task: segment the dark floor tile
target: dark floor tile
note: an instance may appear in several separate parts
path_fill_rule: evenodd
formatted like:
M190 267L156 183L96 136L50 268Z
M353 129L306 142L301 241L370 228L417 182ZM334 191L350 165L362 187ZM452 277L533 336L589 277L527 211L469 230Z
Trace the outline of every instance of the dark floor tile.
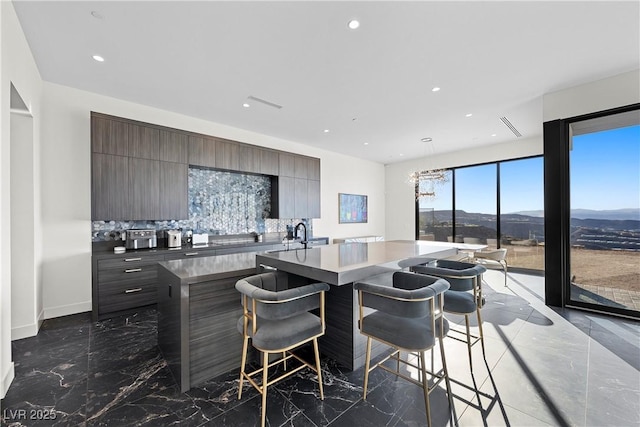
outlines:
M261 396L257 395L246 400L244 398L241 404L229 409L205 424L205 426L217 426L231 427L238 426L242 427L247 426L255 426L260 425L262 401ZM292 420L302 415L301 411L279 393L276 390L268 391L267 398L266 426L278 426L291 424ZM300 420L309 421L303 418L297 418Z
M150 394L156 394L179 389L166 363L162 357L157 357L148 361L127 367L121 370L104 374L98 373L89 375L87 389L87 417L98 416L120 405L133 402Z

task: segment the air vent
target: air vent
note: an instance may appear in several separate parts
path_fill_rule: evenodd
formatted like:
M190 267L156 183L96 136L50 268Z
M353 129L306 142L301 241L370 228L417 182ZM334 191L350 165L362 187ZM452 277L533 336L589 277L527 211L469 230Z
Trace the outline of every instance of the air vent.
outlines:
M504 117L500 117L500 119L512 132L517 138L522 137L522 135L509 120L508 118Z
M248 99L258 102L263 104L277 109L281 109L283 107L282 106L266 100L252 96L248 96Z

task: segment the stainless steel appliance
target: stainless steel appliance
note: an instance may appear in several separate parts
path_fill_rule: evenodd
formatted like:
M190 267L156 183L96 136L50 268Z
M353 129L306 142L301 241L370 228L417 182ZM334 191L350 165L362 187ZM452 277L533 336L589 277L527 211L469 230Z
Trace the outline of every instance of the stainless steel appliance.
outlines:
M157 239L155 230L137 230L133 229L126 232L126 240L125 245L127 249L132 249L153 248L157 247Z
M180 231L176 230L167 230L167 244L168 248L180 248L181 246L182 238L182 234Z

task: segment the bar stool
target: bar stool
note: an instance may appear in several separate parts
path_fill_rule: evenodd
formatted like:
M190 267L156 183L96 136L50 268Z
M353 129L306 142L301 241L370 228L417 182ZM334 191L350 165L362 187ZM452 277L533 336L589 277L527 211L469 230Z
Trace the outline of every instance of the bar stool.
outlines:
M441 381L445 381L450 406L453 410L453 402L442 340L449 328L442 309L442 295L449 286L447 280L401 271L392 274L391 285L365 281L354 284L354 289L358 291L359 311L358 325L361 333L367 337L363 400L366 401L369 373L378 367L422 387L425 401L427 423L431 427L431 413L429 395ZM443 368L440 372L426 371L425 351L434 348L436 337L439 341ZM393 348L392 353L370 368L372 338ZM420 380L400 372L400 363L410 366L420 372ZM418 364L401 358L401 350L418 356ZM395 370L383 364L390 359L396 360ZM376 310L365 316L364 307ZM429 385L427 374L433 375L434 382Z
M464 340L451 335L452 339L466 342L468 350L470 369L473 372L471 347L480 341L484 357L485 351L481 314L480 310L484 304L484 298L482 294L482 275L486 270L485 266L462 262L447 260L436 260L426 264L411 267L412 272L444 278L450 283L450 288L444 294L444 309L445 313L464 315L466 328L466 334L452 328L452 332L456 332L466 335ZM470 334L470 327L469 314L476 313L479 331L479 336Z
M265 427L267 390L269 386L307 367L317 374L321 400L324 399L322 379L317 338L325 333L324 300L324 292L329 290L329 285L325 283L315 283L291 289L279 290L288 277L284 272L268 272L238 280L235 287L242 295L243 314L238 321L237 328L243 336L243 345L238 399L241 399L243 383L245 379L262 395L261 426ZM263 353L262 367L250 373L245 371L249 337L252 341L252 346ZM296 355L291 351L310 341L314 342L315 366ZM285 372L278 377L268 381L268 369L283 363ZM287 369L287 360L294 358L301 364L293 369ZM269 363L269 354L283 355L279 360ZM252 378L261 373L262 379L260 384ZM319 316L308 311L319 309Z

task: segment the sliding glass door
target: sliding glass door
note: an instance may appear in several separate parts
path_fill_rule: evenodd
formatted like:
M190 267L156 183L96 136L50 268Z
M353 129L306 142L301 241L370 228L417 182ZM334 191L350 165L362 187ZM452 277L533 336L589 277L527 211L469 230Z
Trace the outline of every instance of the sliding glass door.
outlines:
M570 269L569 304L598 307L605 310L613 308L618 312L640 312L640 110L625 112L571 123L569 128L570 202Z

